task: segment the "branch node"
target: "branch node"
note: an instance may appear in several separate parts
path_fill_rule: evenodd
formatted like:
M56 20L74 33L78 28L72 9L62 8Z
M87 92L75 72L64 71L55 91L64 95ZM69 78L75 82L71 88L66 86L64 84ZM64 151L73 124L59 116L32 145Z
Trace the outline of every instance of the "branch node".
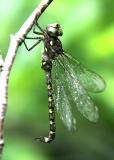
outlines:
M24 40L24 37L18 36L16 33L15 35L16 41L17 41L20 46Z
M2 69L4 65L4 62L1 51L0 49L0 71Z

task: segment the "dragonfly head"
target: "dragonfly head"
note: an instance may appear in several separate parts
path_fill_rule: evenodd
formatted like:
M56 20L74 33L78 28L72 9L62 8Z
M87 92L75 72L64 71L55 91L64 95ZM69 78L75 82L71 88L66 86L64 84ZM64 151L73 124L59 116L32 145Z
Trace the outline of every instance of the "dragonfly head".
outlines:
M49 24L46 28L46 30L49 36L54 37L62 36L63 34L63 32L60 25L56 23L52 23L54 24Z

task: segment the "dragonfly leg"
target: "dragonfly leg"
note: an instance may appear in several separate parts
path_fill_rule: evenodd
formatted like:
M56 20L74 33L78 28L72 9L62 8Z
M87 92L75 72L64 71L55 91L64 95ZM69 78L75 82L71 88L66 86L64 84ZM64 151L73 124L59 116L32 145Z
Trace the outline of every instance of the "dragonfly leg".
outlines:
M41 35L43 35L44 31L40 26L36 20L35 23L33 27L33 33ZM42 32L39 32L35 30L36 28L36 27Z
M40 137L36 139L39 139L41 142L48 143L54 140L55 136L56 127L55 124L55 118L54 103L53 98L52 93L53 95L52 91L53 93L52 88L52 84L51 75L51 71L45 71L46 73L46 80L48 92L48 102L49 116L49 124L50 128L49 135L46 137Z
M37 20L33 26L33 33L39 35L43 35L43 31L44 32L42 28L41 30L41 28L37 22ZM36 27L41 31L41 32L36 31Z
M29 48L28 47L25 41L23 41L24 44L27 50L29 51L36 47L42 40L41 38L37 37L32 37L34 38L30 37L26 37L25 39L37 39L39 41L35 41L37 42Z

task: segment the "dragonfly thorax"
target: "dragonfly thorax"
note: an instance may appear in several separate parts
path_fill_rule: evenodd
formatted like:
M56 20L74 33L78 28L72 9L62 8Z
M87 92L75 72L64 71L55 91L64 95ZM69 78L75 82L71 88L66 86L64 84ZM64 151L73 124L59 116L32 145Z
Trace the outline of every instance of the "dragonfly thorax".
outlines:
M49 36L54 37L62 36L63 34L63 32L60 25L56 23L52 23L54 24L50 24L46 27L46 31Z

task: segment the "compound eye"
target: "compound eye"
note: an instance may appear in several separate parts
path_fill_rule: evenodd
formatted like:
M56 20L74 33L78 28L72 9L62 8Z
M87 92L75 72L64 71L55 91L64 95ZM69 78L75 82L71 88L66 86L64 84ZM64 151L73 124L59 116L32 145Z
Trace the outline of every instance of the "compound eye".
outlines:
M55 25L57 26L55 27L60 28L60 25L58 24Z
M52 35L56 35L57 31L57 29L52 27L50 27L49 29L48 27L48 33L49 31Z
M57 28L51 27L51 26L47 28L47 33L51 36L56 37L57 35Z
M63 36L62 35L63 33L61 28L59 24L56 23L48 25L46 29L48 34L53 37Z

